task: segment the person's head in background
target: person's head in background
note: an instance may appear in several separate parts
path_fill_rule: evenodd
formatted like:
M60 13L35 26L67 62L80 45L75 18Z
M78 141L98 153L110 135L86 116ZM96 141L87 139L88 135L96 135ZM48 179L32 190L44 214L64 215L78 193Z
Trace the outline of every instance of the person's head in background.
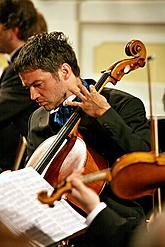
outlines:
M44 32L48 32L48 28L47 23L42 13L40 12L38 12L37 16L37 20L36 27L34 29L34 34L36 34Z
M41 31L47 31L47 25L43 24L42 25L43 21L44 18L40 12L39 14L33 3L29 0L0 0L0 53L6 53L10 54L12 52L16 49L20 47L26 42L29 37ZM41 22L41 26L40 28L40 23L37 21Z

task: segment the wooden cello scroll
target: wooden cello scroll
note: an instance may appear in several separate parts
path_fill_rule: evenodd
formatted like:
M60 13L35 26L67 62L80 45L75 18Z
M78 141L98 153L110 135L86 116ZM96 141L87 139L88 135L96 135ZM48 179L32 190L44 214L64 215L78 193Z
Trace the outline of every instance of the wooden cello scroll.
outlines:
M100 79L96 84L95 87L98 92L100 92L107 83L110 82L115 85L124 75L145 65L146 51L144 44L141 41L137 40L133 40L127 44L125 49L126 53L129 56L133 56L129 59L124 59L120 61L116 62L110 66L107 70L103 72L103 74ZM39 161L37 165L37 171L41 174L54 156L63 142L68 136L73 128L77 123L81 117L81 113L82 113L81 109L77 108L66 123L61 129L55 138L55 139L48 149L48 153L46 150L46 155L44 155L44 159ZM49 177L54 177L50 174L54 174L52 170L53 170L56 165L53 165L53 169L52 169L50 165L45 175L47 181L49 182ZM55 178L56 177L55 181L51 181L50 185L55 185L59 183L59 179L54 175ZM60 183L71 173L73 169L62 177L64 178L60 179ZM86 163L90 163L93 168L95 166L89 162L85 162L85 169L86 171L87 165ZM89 172L93 172L101 169L97 165L97 170L93 169L94 170ZM55 173L58 174L61 170L61 166ZM41 192L40 197L41 202L42 200L42 196L43 194ZM45 199L45 193L44 195L44 201ZM102 164L102 162L99 163ZM104 169L104 167L101 168Z
M127 74L132 71L137 69L140 67L144 67L145 65L146 53L146 49L144 45L141 41L137 40L133 40L126 44L125 51L126 55L131 56L133 56L133 58L129 59L124 59L116 63L114 63L114 66L112 71L111 74L112 81L111 82L115 85L117 81L120 81L123 76L123 75Z

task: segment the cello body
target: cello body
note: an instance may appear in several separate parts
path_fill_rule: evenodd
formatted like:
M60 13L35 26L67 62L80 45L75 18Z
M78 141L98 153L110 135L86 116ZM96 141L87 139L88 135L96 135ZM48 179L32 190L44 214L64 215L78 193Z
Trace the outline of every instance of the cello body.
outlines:
M76 169L83 170L82 174L85 175L89 173L95 172L108 167L108 161L96 152L85 143L81 137L72 135L69 141L65 140L63 144L59 150L49 162L44 170L41 175L45 178L47 182L54 187L59 184ZM58 136L54 135L47 139L42 143L38 147L27 163L26 167L32 166L37 171L40 160L40 155L44 155L57 137ZM90 187L95 190L97 194L101 193L101 192L104 187L105 182L102 180L96 182L90 183ZM70 199L75 205L74 200L73 202L71 198Z
M74 165L76 162L77 164L77 168L79 168L83 167L86 160L87 153L86 146L82 139L78 137L75 141L73 146L71 147L70 152L63 158L64 157L60 157L61 164L60 171L61 171L63 175L61 176L65 177L64 174L65 173L63 167L66 167L66 170L68 165L67 163L71 163L69 164L73 165L73 169L76 168ZM36 150L32 155L29 160L25 167L27 167L31 166L32 167L36 170L37 170L42 156L46 155L46 153L49 147L51 147L52 143L53 143L57 136L55 134L44 141L38 146ZM52 160L48 163L46 167L41 174L44 177L50 165L56 157L60 155L63 152L60 150L63 150L67 141L68 140L64 140L64 141L57 153L56 152ZM67 159L66 161L66 157L67 155Z

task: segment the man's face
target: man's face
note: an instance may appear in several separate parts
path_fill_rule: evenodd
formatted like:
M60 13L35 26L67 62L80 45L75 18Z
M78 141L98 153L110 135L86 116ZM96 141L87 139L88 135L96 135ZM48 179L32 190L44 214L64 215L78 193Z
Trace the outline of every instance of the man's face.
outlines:
M8 54L12 52L11 45L11 38L12 40L11 31L13 30L9 29L6 29L4 25L0 23L0 53L8 53Z
M31 71L27 71L20 73L20 77L24 86L28 87L30 90L31 99L36 101L39 105L44 107L45 109L49 111L56 108L65 100L67 93L67 83L62 78L59 73L59 78L54 76L52 73L44 71L40 69L39 69Z

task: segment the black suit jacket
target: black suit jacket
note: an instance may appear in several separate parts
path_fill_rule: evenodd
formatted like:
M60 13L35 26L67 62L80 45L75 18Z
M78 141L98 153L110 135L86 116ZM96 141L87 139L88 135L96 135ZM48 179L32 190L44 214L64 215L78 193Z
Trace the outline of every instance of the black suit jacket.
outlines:
M0 167L5 170L12 168L14 162L19 140L21 135L26 137L28 128L28 120L30 115L37 107L36 103L32 102L30 98L29 90L25 89L22 85L22 83L18 75L13 68L13 62L15 58L16 58L18 54L20 49L18 49L13 55L11 59L11 63L9 65L2 74L0 81L0 140L1 138L0 147Z
M104 209L98 214L91 224L87 229L85 234L74 239L69 242L76 247L87 247L85 246L92 247L128 247L136 231L136 227L141 224L144 224L142 220L144 216L138 205L131 203L131 202L126 205L121 204L116 201L112 200L111 202L111 206Z
M112 107L102 116L96 119L83 115L79 127L79 131L83 136L84 140L93 148L108 159L110 166L116 161L116 159L124 154L131 152L142 151L150 151L150 127L149 122L146 118L144 105L140 99L119 90L106 88L101 92L106 98ZM46 139L55 134L59 131L58 127L53 125L50 117L50 113L46 111L43 107L39 107L32 115L30 119L28 137L28 157L30 157L36 148Z
M109 162L110 167L121 155L131 152L142 151L150 151L150 127L147 119L146 118L144 106L140 99L121 91L114 89L105 88L102 92L112 107L102 116L96 119L83 115L79 127L79 131L90 146L106 158ZM109 184L107 184L102 192L100 196L101 200L107 202L108 208L102 211L95 219L84 235L79 238L73 240L75 246L89 246L87 247L98 246L121 247L121 242L123 247L127 246L129 239L139 223L144 216L143 211L140 205L133 201L127 201L121 200L115 196L112 192ZM55 127L52 123L50 115L42 106L33 113L30 119L28 139L28 157L30 157L37 147L42 142L49 137L57 133L59 129Z

